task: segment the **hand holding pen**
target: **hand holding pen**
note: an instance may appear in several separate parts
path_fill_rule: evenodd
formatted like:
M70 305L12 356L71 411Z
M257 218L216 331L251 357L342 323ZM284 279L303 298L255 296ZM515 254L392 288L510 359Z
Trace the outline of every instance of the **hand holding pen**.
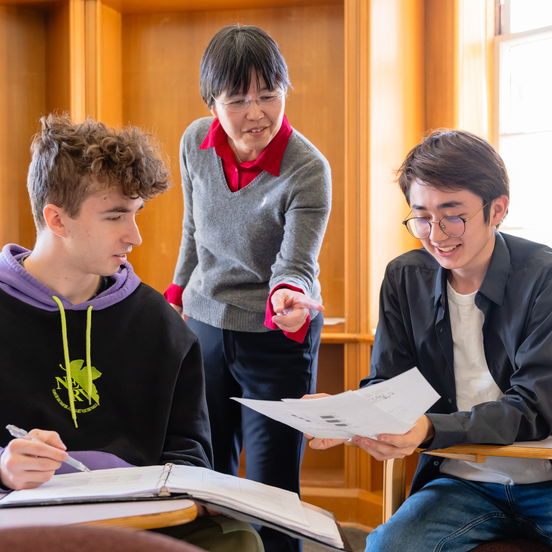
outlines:
M6 428L11 435L16 438L29 439L37 441L42 442L38 437L32 436L26 431L11 424L7 424ZM80 471L91 471L86 466L79 461L72 457L67 454L67 458L62 461Z
M10 426L10 432L17 438L9 442L0 458L0 479L4 487L12 489L32 488L40 485L50 479L62 462L78 462L74 459L68 461L69 457L65 451L66 447L56 432L36 429L28 434L22 430ZM89 469L79 463L82 468Z

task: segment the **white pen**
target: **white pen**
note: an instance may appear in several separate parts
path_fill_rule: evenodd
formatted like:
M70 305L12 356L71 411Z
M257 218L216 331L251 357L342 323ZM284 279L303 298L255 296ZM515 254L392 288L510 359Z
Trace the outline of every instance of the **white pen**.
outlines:
M13 437L25 439L26 438L37 441L43 442L36 438L32 436L26 431L11 424L6 425L7 430ZM68 457L64 462L71 466L80 471L87 472L91 470L79 461L69 455Z

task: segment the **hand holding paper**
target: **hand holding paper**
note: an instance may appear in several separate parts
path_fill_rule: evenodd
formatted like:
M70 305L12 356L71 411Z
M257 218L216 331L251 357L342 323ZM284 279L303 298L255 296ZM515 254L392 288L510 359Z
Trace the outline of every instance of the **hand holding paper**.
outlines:
M402 435L384 434L380 434L377 439L373 439L357 436L352 439L353 443L366 451L377 460L386 460L396 458L403 458L412 454L420 444L431 438L434 433L433 425L427 416L423 415L418 419L414 425L409 431Z
M284 399L280 401L271 401L237 398L235 400L259 412L309 435L323 439L348 439L355 436L372 437L382 434L402 435L409 431L432 404L438 400L439 396L415 367L389 380L354 391L348 391L332 396L309 400L293 399Z

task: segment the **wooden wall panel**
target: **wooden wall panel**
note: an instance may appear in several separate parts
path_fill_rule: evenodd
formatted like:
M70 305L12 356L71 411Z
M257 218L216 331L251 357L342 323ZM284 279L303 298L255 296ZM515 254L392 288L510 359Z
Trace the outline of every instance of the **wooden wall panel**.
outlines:
M346 333L363 333L367 331L369 234L368 208L370 182L368 154L370 146L370 137L368 125L370 114L369 91L369 34L370 30L369 3L362 0L348 0L345 4L344 22L345 72L345 218L344 246L345 250L345 329ZM357 389L360 372L367 370L369 356L367 344L349 343L344 346L345 370L344 389ZM358 487L360 483L360 450L353 447L344 447L344 465L345 487ZM368 462L366 468L371 469Z
M314 450L306 447L302 467L302 485L309 485L342 486L344 482L344 452L343 447L337 447L324 451ZM344 381L343 346L336 344L323 344L320 351L319 360L317 386L317 391L333 394L343 391Z
M35 240L35 230L26 189L26 177L30 156L29 148L33 134L39 129L39 117L53 111L72 111L75 98L71 96L72 84L70 42L71 12L69 3L0 6L0 74L3 83L0 92L0 206L2 212L0 227L2 242L17 242L27 247L32 247Z
M99 41L99 58L97 67L98 75L98 117L107 124L111 126L121 126L123 122L123 84L122 73L123 69L122 60L122 14L108 6L100 4L100 22L97 34Z
M371 0L368 12L364 14L359 4L359 19L364 21L367 44L365 57L360 56L360 71L366 70L367 74L358 86L362 98L362 90L367 89L366 107L359 106L359 111L368 117L364 131L368 133L368 138L361 138L361 143L366 144L360 151L360 156L365 158L366 167L360 166L360 182L368 188L367 202L361 208L360 221L366 225L357 240L365 233L364 242L360 242L361 247L366 248L366 260L359 265L368 272L358 279L366 290L357 322L362 333L368 333L377 323L379 290L385 267L392 258L417 245L404 230L400 222L408 210L403 197L395 181L395 173L405 154L423 135L424 123L424 89L423 28L424 6L423 0ZM346 448L346 486L371 490L381 488L381 464L358 449ZM368 345L347 345L345 361L347 378L346 388L355 388L360 380L369 373L370 352Z
M291 4L295 6L319 4L332 4L339 3L340 0L261 0L219 0L209 0L208 9L213 11L220 10L225 10L230 8L237 9L252 9L257 8L261 5L267 8L287 8ZM206 4L198 0L155 0L155 12L162 12L187 11L204 11L206 8ZM152 0L106 0L106 3L118 10L125 13L148 13L152 11Z
M344 246L344 209L345 193L344 160L345 125L344 116L344 59L343 6L329 5L292 10L288 17L277 18L272 32L280 44L289 66L293 87L289 95L287 110L291 123L317 146L328 159L332 170L332 210L320 257L322 291L327 317L343 317L345 313L344 298L345 279ZM287 30L293 20L293 33Z
M323 290L328 316L343 316L343 147L344 137L343 108L343 49L342 6L324 5L276 9L238 10L123 15L123 119L150 130L158 136L171 161L173 184L172 189L146 207L140 221L144 243L133 255L131 260L144 280L162 290L171 280L179 246L182 205L178 168L178 143L182 132L195 118L209 114L199 95L199 62L202 53L212 35L224 25L234 23L255 24L264 28L277 40L288 63L294 89L290 90L286 111L292 124L314 142L332 164L334 184L334 205L330 224L321 257Z
M47 34L45 38L46 56L46 111L64 111L71 112L71 92L72 82L70 69L71 65L70 38L70 12L68 3L59 3L46 12L47 22Z
M457 76L458 72L457 31L457 0L425 0L425 45L425 128L429 130L442 127L452 128L456 126L458 105L458 85Z
M0 6L0 80L2 84L0 91L0 243L15 242L30 248L34 243L34 227L26 189L26 176L30 155L29 148L32 134L36 131L38 118L45 111L46 99L45 85L46 77L46 59L45 50L46 26L44 13L33 8L14 6Z
M369 222L368 218L370 182L369 165L370 135L369 131L370 109L369 87L370 55L369 32L370 34L369 3L362 0L350 0L345 3L344 25L345 71L345 195L345 212L344 244L345 254L345 332L350 333L364 333L368 331L368 307L369 239ZM346 347L346 366L355 367L348 372L345 384L348 389L352 382L353 388L357 386L358 358L354 360L347 358L356 347Z
M387 263L396 256L417 246L417 242L410 237L401 224L409 209L395 179L395 173L407 152L420 140L424 133L425 114L424 107L424 0L371 0L370 52L370 148L369 152L370 170L370 328L377 326L379 290Z
M427 130L443 127L468 130L486 138L492 138L491 131L494 113L492 107L493 71L493 42L495 19L495 0L426 0L425 32L426 94L426 126Z

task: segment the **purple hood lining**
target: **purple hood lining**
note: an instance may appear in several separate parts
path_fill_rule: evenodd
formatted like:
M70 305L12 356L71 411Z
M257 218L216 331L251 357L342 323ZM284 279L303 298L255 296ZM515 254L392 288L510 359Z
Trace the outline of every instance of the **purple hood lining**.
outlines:
M140 279L134 272L131 265L127 262L120 267L119 271L111 276L114 281L110 287L90 300L79 304L73 304L64 297L44 285L28 273L18 260L28 255L30 251L16 244L8 244L3 247L0 257L0 288L13 297L32 306L48 311L57 311L58 307L51 295L58 296L66 310L85 310L91 305L97 310L105 309L121 301L130 295L140 284Z

